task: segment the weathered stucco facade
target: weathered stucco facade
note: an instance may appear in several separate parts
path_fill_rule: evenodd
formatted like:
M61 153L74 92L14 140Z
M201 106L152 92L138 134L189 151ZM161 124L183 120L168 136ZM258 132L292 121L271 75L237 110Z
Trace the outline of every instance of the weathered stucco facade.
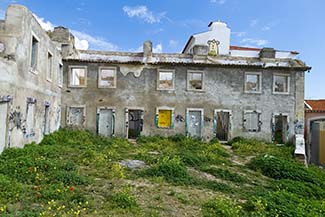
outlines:
M61 45L55 42L53 42L34 17L25 7L18 5L10 5L6 13L6 19L0 22L0 42L2 48L0 54L0 105L1 121L0 126L1 130L0 153L4 148L13 147L22 147L25 143L38 142L42 139L43 135L54 131L58 129L60 125L60 121L62 74L62 68Z
M181 54L153 54L151 42L144 42L143 52L137 53L121 52L87 51L75 50L73 44L74 40L68 29L59 27L48 33L43 30L29 11L24 7L15 5L9 7L5 21L1 23L0 41L5 47L1 53L1 66L0 88L1 104L6 104L8 108L5 115L0 116L5 119L6 127L5 147L20 146L25 143L40 140L43 134L51 132L61 126L70 126L88 129L106 136L115 136L135 138L141 135L161 135L166 136L181 134L209 140L215 138L225 141L237 136L254 137L271 141L284 142L292 140L295 134L301 134L304 126L304 71L311 69L301 61L296 59L297 52L275 50L271 48L250 48L230 46L230 30L224 23L212 22L209 26L209 31L192 36ZM28 106L31 103L35 104L34 132L28 133L25 128ZM38 46L37 70L31 68L35 39ZM49 58L52 58L52 71L50 79L48 77ZM47 131L45 117L50 117Z

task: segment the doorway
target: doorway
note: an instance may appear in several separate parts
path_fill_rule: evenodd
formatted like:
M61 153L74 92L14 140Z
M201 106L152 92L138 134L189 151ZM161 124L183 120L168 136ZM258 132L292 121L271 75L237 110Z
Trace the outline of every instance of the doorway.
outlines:
M203 115L203 109L188 109L187 116L187 133L189 137L201 138L202 136Z
M274 115L274 141L277 143L282 144L286 142L287 142L287 138L288 124L288 115L280 114L278 115Z
M143 110L137 109L128 109L126 110L127 116L127 125L126 123L127 129L127 138L130 139L136 139L140 136L143 129Z
M6 146L6 142L7 128L7 121L8 107L8 103L4 102L0 102L0 153L2 153L2 152Z
M226 110L216 110L215 113L215 121L216 137L219 141L223 141L225 142L229 140L230 134L230 129L231 125L230 122L231 112Z
M98 131L98 134L108 137L112 137L114 134L115 111L114 109L104 108L99 108L97 113L98 119L97 127Z
M50 133L50 122L49 117L50 105L46 103L45 108L44 123L44 129L43 134L46 135Z

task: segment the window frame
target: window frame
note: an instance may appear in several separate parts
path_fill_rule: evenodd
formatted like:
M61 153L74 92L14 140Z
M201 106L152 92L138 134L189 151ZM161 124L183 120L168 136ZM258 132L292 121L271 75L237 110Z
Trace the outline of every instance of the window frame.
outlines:
M204 71L202 70L187 70L187 72L186 87L187 91L199 92L203 92L205 91L204 88ZM191 73L201 73L202 75L202 88L200 89L191 89L189 83L190 79L189 81L189 74Z
M30 69L29 71L35 74L38 74L39 61L40 45L40 41L39 36L38 38L34 32L32 32L31 35L30 47L29 68ZM35 60L35 64L33 65L32 66L33 56L33 46L34 38L36 42L37 40L37 47Z
M290 93L290 74L274 73L273 76L273 82L272 89L272 93L276 95L289 95ZM287 92L279 92L275 91L275 76L280 76L287 77Z
M53 57L54 59L52 52L48 51L47 54L47 63L46 78L47 81L52 82L53 74ZM50 67L49 65L50 63Z
M69 106L68 104L67 109L66 120L66 124L67 126L78 127L85 127L86 125L86 105L71 105ZM70 122L70 112L71 108L82 108L83 110L83 122L80 126L78 125L72 125Z
M63 65L64 64L60 63L58 65L58 70L57 83L58 87L62 88L63 86L63 72L64 68L63 70Z
M243 128L245 132L256 133L257 133L261 132L262 118L261 119L262 112L259 110L245 110L243 113ZM249 113L254 113L258 115L257 120L258 118L257 122L257 126L258 125L256 130L252 129L247 129L246 126L246 122L245 115L247 114L251 114Z
M174 91L175 89L175 69L158 69L157 74L157 90L170 91ZM160 73L172 73L172 88L161 88L160 85Z
M69 78L68 87L75 88L83 88L87 87L87 81L88 67L83 65L72 65L68 67L70 68L69 69L68 78ZM71 84L72 78L71 79L72 71L74 68L79 69L84 69L85 71L85 84L83 85L75 85Z
M246 93L261 94L262 92L262 73L260 72L245 72L244 75L244 92ZM255 91L248 90L246 89L247 75L258 75L259 77L258 81L259 83L259 90Z
M117 88L117 67L105 66L101 66L100 68L99 66L98 73L98 88L107 88L112 89ZM101 71L104 69L114 70L114 79L113 86L102 85L100 84L101 78Z
M175 108L166 106L161 106L156 108L156 128L161 129L173 129L174 127L174 116ZM161 110L166 110L171 111L171 115L170 120L171 120L170 127L165 127L159 126L159 111Z

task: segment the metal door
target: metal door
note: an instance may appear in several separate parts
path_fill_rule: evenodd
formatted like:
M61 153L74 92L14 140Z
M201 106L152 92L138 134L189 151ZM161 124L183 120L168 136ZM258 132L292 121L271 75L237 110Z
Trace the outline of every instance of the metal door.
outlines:
M229 136L230 124L230 113L228 112L222 111L218 111L216 114L216 138L221 141L228 141Z
M188 135L191 137L201 137L202 121L202 112L200 111L189 111L188 114Z
M111 109L100 109L99 112L98 129L98 133L104 136L111 137L113 134L113 110Z
M6 144L7 126L7 108L8 104L6 103L0 103L0 154L4 149Z

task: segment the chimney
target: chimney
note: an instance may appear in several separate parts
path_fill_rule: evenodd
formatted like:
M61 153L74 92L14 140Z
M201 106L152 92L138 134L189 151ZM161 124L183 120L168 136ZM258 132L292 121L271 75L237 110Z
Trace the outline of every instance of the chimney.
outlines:
M275 56L276 52L274 48L262 48L259 54L259 57L262 58L275 58Z
M54 41L56 41L63 44L67 44L71 43L74 44L74 36L68 31L70 30L62 26L59 26L54 28L53 32L50 33L51 39Z
M144 57L151 57L152 55L152 42L150 41L145 41L143 45L143 53Z

